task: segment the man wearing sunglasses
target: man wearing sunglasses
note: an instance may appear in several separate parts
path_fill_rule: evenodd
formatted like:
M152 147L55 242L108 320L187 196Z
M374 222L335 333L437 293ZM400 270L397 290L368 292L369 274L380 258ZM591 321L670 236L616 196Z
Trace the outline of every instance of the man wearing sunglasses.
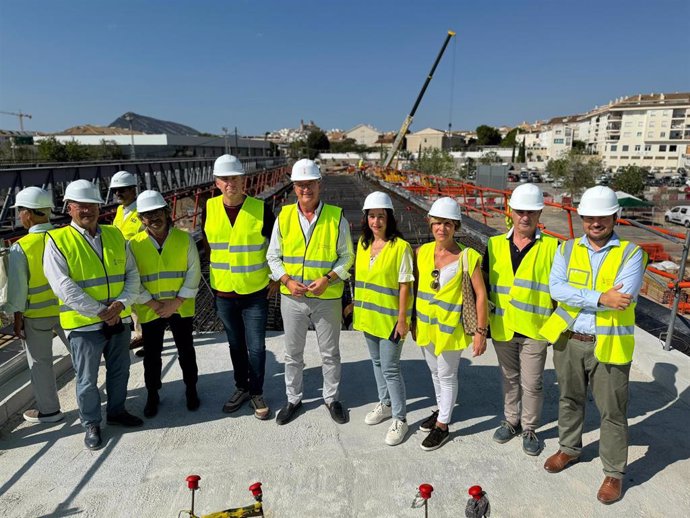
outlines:
M64 417L60 409L53 365L53 332L55 331L66 345L66 338L59 324L59 311L58 300L44 275L42 261L44 250L45 232L54 228L50 221L50 213L53 206L52 194L38 187L28 187L16 194L15 203L20 223L29 232L11 246L9 256L7 303L3 310L10 314L14 313L14 335L23 341L29 366L32 386L37 407L25 411L23 416L26 421L37 423L51 423L61 421Z

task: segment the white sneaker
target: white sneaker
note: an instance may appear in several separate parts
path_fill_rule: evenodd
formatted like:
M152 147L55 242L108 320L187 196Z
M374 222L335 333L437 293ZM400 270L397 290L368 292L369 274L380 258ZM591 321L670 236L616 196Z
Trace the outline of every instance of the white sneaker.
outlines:
M365 423L369 425L375 425L380 423L384 420L388 418L392 417L392 407L379 402L374 409L367 414L365 418Z
M408 431L408 424L395 418L389 428L385 438L385 443L390 446L394 446L400 444L404 439Z

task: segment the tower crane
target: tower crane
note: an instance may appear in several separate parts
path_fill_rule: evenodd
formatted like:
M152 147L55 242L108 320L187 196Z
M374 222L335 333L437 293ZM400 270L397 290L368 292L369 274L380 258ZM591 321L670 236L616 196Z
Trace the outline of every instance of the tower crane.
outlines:
M24 123L23 125L24 118L32 119L32 115L25 113L23 113L20 109L19 112L0 111L1 114L10 115L18 117L19 121L20 129L23 133L24 129Z
M409 115L405 119L383 164L383 168L387 169L391 164L401 145L402 140L405 136L423 96L443 55L450 40L457 33L449 30L442 47L432 67Z

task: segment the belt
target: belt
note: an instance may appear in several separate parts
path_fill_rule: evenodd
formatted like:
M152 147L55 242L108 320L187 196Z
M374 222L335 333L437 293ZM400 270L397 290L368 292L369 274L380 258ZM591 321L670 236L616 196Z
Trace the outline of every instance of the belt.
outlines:
M584 342L592 343L596 341L596 336L588 334L577 333L570 331L566 331L565 335L566 335L568 339L574 339L579 341Z

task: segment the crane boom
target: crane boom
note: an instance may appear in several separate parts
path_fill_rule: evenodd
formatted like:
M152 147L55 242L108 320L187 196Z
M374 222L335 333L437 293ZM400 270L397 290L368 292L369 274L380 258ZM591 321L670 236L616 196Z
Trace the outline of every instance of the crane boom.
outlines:
M390 151L383 164L383 168L388 168L392 162L399 149L403 139L412 121L418 107L423 97L437 67L444 53L451 38L457 34L453 31L448 31L446 38L438 55L413 106L411 111L404 121L395 139Z
M20 110L17 114L16 112L0 111L1 115L2 114L10 115L18 117L20 126L20 130L24 132L23 119L26 118L32 119L32 115L25 113L24 113Z

